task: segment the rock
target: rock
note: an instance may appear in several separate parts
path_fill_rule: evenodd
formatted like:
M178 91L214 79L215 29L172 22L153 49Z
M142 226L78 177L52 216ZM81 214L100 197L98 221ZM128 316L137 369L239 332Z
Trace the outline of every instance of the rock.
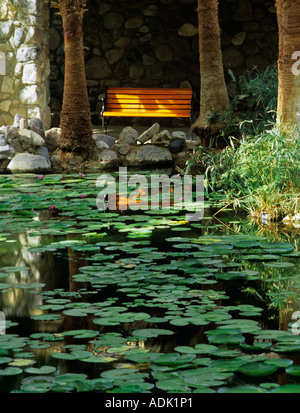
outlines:
M150 16L152 17L157 15L158 10L158 6L154 4L150 4L152 5L146 6L143 10L144 17L145 16Z
M98 140L100 141L96 141L96 146L98 150L100 150L109 149L109 145L105 142L101 140L102 141Z
M110 67L107 61L104 57L99 56L95 56L90 59L86 64L86 75L88 79L96 79L94 80L108 78L111 76L112 72Z
M117 62L121 59L122 59L125 53L125 50L123 49L117 48L119 49L112 49L107 51L105 55L107 59L109 65L111 65Z
M40 83L40 73L38 67L35 63L27 63L25 64L24 64L22 80L22 83L25 85L33 85L37 83Z
M239 46L243 44L246 38L247 33L244 31L243 31L236 34L232 37L231 42L234 46Z
M6 143L5 134L2 134L1 132L0 137L0 146L2 146L6 145Z
M124 127L119 136L119 138L117 142L119 144L123 144L136 145L137 143L138 135L138 131L131 127Z
M51 162L51 164L54 169L58 167L59 163L59 160L57 155L52 155L50 160Z
M105 16L104 23L104 27L109 30L114 29L120 29L122 26L124 22L124 18L122 14L117 12L112 12L114 11L107 13Z
M27 126L27 123L26 118L19 114L16 114L14 117L14 122L13 126L15 126L19 128L25 128L26 130Z
M137 140L139 142L142 144L143 144L152 138L155 134L159 132L160 126L158 123L155 123L148 129L139 136Z
M184 148L184 144L183 144L182 140L177 139L173 139L170 143L168 147L169 151L172 153L177 153L182 152Z
M25 150L29 150L36 147L43 146L45 145L45 142L43 138L37 133L32 130L26 129L19 129L17 138L16 139L20 142L23 149ZM10 143L9 141L8 139L8 143Z
M49 152L53 152L57 147L58 143L61 133L61 129L59 128L51 128L45 132L45 142L47 149L48 147Z
M40 52L40 48L37 46L25 46L18 49L16 59L17 57L17 61L22 62L28 61L31 60L36 60L38 57Z
M23 29L19 28L16 28L15 31L14 35L13 42L15 46L15 47L19 47L21 44L24 37L24 33Z
M43 156L26 153L18 153L9 163L7 167L12 173L16 173L45 172L50 170L50 163L46 161L46 160Z
M192 37L198 34L198 27L193 25L194 24L188 23L184 23L178 30L178 35L184 37Z
M5 137L7 143L9 140L14 138L17 137L19 129L17 126L9 126L5 127Z
M153 145L163 146L164 147L168 147L172 138L168 130L164 130L160 132L155 134L152 138L151 141Z
M129 166L142 166L162 164L167 164L172 162L172 156L170 152L166 148L162 148L152 145L141 145L130 149L131 150L127 155L123 163Z
M101 141L105 142L109 147L113 146L115 143L116 139L113 137L108 135L95 133L93 135L93 139L97 141L95 142Z
M6 159L11 159L15 154L15 150L9 145L2 145L4 146L0 146L0 158L1 160Z
M131 149L131 145L130 145L126 143L122 144L115 144L114 146L114 150L115 148L117 152L122 155L126 155L130 150Z
M44 139L45 139L45 134L42 121L38 118L33 118L29 121L28 128L28 129L32 130L37 133Z
M49 156L49 152L46 146L41 146L37 148L34 153L35 155L39 155L44 157L49 163L50 161Z
M9 164L10 160L8 159L3 159L1 160L0 161L0 173L6 173L7 171L7 165Z
M185 149L188 151L194 150L196 147L200 145L200 141L196 141L188 140L185 142Z
M184 141L186 140L186 136L185 132L181 131L174 131L171 136L173 137L171 138L183 140Z
M115 165L118 161L118 157L115 151L107 149L105 150L103 150L99 155L99 160L100 164L110 164Z
M25 86L20 90L19 95L20 102L24 105L36 105L39 103L39 99L38 86L36 85L31 85L29 86Z
M161 44L157 47L156 51L156 55L159 60L165 62L172 61L173 57L173 52L171 48L166 44Z
M140 27L143 23L143 16L132 16L134 17L130 17L127 21L126 19L125 25L125 29L136 29Z

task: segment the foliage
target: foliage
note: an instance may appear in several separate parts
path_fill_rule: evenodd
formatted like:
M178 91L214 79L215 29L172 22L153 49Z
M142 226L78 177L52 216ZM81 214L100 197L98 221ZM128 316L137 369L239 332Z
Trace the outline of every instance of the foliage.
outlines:
M222 195L223 200L227 202L233 202L237 205L243 205L253 216L260 215L263 211L273 218L277 218L287 214L294 214L298 212L298 205L300 189L299 179L300 169L300 148L299 131L292 129L285 129L279 125L273 125L272 129L253 136L242 136L240 142L231 136L230 143L224 150L220 150L200 147L193 155L187 167L187 172L193 166L197 165L200 170L204 170L207 192L211 195L218 196Z
M236 90L235 96L233 97L229 106L222 116L220 121L224 123L224 127L221 134L215 138L218 140L221 138L226 140L232 136L236 138L250 134L258 134L272 127L276 117L278 78L278 72L277 67L268 67L263 73L255 69L245 72L238 81L230 70L229 73Z

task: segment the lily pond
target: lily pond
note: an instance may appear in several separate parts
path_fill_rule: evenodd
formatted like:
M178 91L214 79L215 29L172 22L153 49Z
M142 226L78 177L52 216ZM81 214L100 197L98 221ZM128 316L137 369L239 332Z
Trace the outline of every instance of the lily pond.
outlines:
M102 393L300 393L300 312L299 289L300 285L299 232L297 228L286 229L279 225L263 226L230 209L217 213L218 207L207 202L203 218L197 222L187 221L184 209L108 211L97 209L95 200L99 191L95 183L100 173L67 175L0 175L0 251L0 309L2 316L2 333L0 337L0 387L2 393L75 393L79 392Z

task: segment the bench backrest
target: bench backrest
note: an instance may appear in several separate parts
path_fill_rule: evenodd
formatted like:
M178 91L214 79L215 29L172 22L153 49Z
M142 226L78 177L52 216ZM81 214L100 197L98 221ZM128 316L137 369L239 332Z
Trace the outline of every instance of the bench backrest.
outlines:
M105 103L105 109L102 116L123 116L176 117L191 117L192 97L192 88L107 88Z

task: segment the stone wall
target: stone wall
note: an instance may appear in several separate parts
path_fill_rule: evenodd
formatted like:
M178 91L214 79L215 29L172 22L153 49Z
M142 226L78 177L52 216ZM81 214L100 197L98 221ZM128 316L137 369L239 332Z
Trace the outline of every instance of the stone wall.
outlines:
M145 0L141 1L111 0L89 0L84 22L85 34L84 42L86 47L86 71L91 109L96 115L93 119L95 124L99 119L99 112L101 108L101 100L106 86L177 87L192 87L195 92L195 109L199 108L199 70L197 12L197 0ZM221 0L219 4L220 24L222 32L222 47L225 72L230 92L232 91L228 69L232 70L236 76L255 66L260 70L264 70L267 66L277 61L277 24L274 0ZM52 9L50 21L50 50L51 72L50 79L51 101L50 105L53 114L59 113L61 107L63 87L64 59L61 20ZM58 125L58 116L53 118L52 126Z
M46 129L51 123L49 104L49 83L50 65L48 55L48 39L49 11L48 0L0 0L0 51L5 60L5 68L0 75L0 126L13 124L15 114L19 114L29 119L37 117L42 120Z

